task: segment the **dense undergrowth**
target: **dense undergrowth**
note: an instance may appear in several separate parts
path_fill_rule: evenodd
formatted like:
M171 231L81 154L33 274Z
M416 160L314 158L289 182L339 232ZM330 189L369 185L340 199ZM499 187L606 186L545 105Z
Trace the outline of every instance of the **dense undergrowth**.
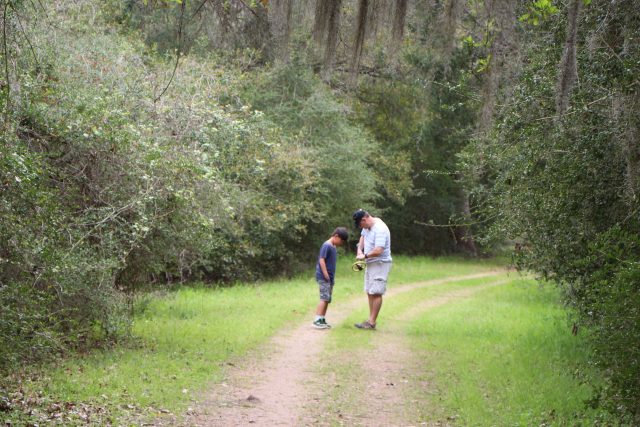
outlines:
M114 26L109 14L91 2L59 2L42 10L22 3L11 16L15 33L9 59L13 68L12 92L4 91L1 101L6 106L0 156L2 191L0 234L0 304L4 307L0 323L0 369L5 369L73 347L84 347L116 340L129 330L128 299L138 288L193 279L226 282L289 274L310 261L298 255L312 247L337 225L345 225L351 211L373 199L376 176L366 165L367 154L377 145L362 129L348 121L343 107L310 71L295 66L246 72L245 53L239 52L226 62L212 57L183 57L174 77L171 63L136 36ZM22 23L33 54L21 52L28 47L19 30ZM278 115L297 121L285 127ZM356 175L361 186L353 186L350 177Z

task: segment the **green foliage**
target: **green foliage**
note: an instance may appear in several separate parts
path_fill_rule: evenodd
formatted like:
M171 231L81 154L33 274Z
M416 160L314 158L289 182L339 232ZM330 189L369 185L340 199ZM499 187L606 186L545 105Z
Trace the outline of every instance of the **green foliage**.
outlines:
M404 204L412 186L410 170L412 166L410 149L412 141L417 133L422 117L422 106L416 86L399 81L381 81L373 79L361 82L357 96L358 101L356 105L359 122L363 123L379 143L378 150L370 149L372 153L372 166L380 177L380 190L384 197L383 207L386 203Z
M589 247L589 255L577 262L577 267L591 272L589 276L580 278L574 286L580 295L579 308L583 311L582 317L595 332L594 338L597 348L593 362L596 367L609 373L606 384L599 389L597 397L616 412L638 413L638 390L640 386L640 346L636 345L640 340L640 238L637 232L630 232L627 227L616 225L600 235ZM640 230L637 223L631 228Z
M377 142L360 127L349 120L349 107L337 101L333 95L305 65L296 63L263 72L248 74L242 82L242 102L257 110L278 129L294 149L303 154L310 174L314 177L314 185L308 189L308 201L315 212L301 219L310 231L310 238L316 241L326 238L327 231L339 225L350 225L345 222L356 208L367 205L376 198L375 183L384 181L371 165L377 161L380 148ZM231 100L229 95L230 107L244 108ZM385 181L394 186L401 177Z
M526 22L535 26L539 25L542 20L548 19L552 15L558 13L559 9L555 6L553 4L551 0L537 0L528 5L529 12L524 14L519 17L519 21Z
M313 261L314 256L300 257L300 253L315 253L318 244L335 226L344 224L352 210L373 198L374 174L368 169L364 147L372 142L344 117L345 110L312 74L295 67L252 72L227 65L225 69L212 58L183 56L177 75L172 76L172 67L140 41L136 34L119 34L107 28L113 4L107 1L102 9L88 2L76 7L63 1L45 12L28 9L43 20L28 21L27 34L37 56L17 56L17 73L8 124L2 136L0 170L3 196L0 208L0 303L5 309L0 326L0 370L9 370L28 356L38 359L64 348L86 347L127 337L130 321L127 303L139 288L197 278L225 282L288 274ZM252 93L248 82L256 82L261 91ZM362 187L352 184L356 175Z
M569 304L576 308L577 322L591 329L595 347L591 361L608 374L608 382L594 402L604 405L620 416L629 415L637 422L640 410L638 350L640 339L636 277L639 257L637 236L640 232L638 188L637 107L637 76L640 71L640 50L627 44L638 37L639 12L628 2L609 7L599 1L584 11L581 22L580 45L578 58L580 83L573 91L570 108L564 116L558 117L555 111L556 83L565 32L562 14L549 19L557 20L544 28L529 30L528 61L514 87L511 98L488 140L476 140L461 160L468 174L478 177L473 195L484 203L483 214L495 218L489 234L498 239L510 239L516 242L516 258L521 267L535 271L543 277L559 283Z
M464 199L458 171L456 155L468 141L474 126L477 105L472 101L473 89L466 66L474 50L466 44L454 52L450 62L446 62L433 53L417 47L409 52L407 59L411 67L411 78L387 82L376 80L362 82L358 95L358 118L383 145L375 167L387 182L399 182L397 186L386 185L380 190L384 197L378 204L384 211L385 220L394 233L394 250L407 253L422 253L441 254L462 250L455 237Z
M257 59L262 60L269 49L269 39L266 3L254 0L239 2L225 0L208 3L184 0L153 0L149 1L129 0L104 0L101 7L109 24L117 24L123 32L134 30L135 37L143 39L147 45L170 58L179 50L182 54L196 52L208 54L217 49L228 53L215 52L233 59L237 52L246 49L253 50Z
M102 334L116 339L122 331L121 301L116 292L107 282L110 269L110 260L102 259L87 248L77 230L66 227L73 214L57 202L61 194L48 187L45 177L51 172L38 154L29 152L20 140L12 140L10 144L5 141L1 144L3 194L0 215L3 219L0 225L0 238L4 242L0 250L0 300L4 309L0 323L0 369L4 370L18 363L37 360L59 350L64 346L86 345L92 339L90 331L97 325ZM69 250L71 238L76 241L74 250ZM87 289L86 282L96 283L93 289Z

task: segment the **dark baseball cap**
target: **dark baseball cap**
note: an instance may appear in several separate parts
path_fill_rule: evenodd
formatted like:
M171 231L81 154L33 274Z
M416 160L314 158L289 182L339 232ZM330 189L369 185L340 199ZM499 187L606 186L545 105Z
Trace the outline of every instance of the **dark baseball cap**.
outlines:
M354 221L355 225L356 228L360 227L360 222L364 217L369 216L368 212L362 209L358 209L353 213L352 217Z

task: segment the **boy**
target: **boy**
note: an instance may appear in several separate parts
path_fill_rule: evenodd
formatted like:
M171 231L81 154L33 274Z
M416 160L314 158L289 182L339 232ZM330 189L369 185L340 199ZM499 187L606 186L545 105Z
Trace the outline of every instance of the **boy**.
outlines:
M340 246L348 240L348 230L344 227L337 227L334 231L329 239L323 243L320 249L316 267L316 277L319 287L320 300L317 307L315 319L313 326L317 329L327 329L332 326L326 323L325 317L329 302L331 302L335 276L337 257L337 247Z

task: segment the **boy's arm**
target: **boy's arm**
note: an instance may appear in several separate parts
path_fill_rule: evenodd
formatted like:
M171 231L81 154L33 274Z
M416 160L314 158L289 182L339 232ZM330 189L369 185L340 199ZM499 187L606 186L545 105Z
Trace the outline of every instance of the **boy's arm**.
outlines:
M318 263L319 261L320 268L326 281L330 281L330 277L328 271L326 267L326 263L325 258L320 257Z

